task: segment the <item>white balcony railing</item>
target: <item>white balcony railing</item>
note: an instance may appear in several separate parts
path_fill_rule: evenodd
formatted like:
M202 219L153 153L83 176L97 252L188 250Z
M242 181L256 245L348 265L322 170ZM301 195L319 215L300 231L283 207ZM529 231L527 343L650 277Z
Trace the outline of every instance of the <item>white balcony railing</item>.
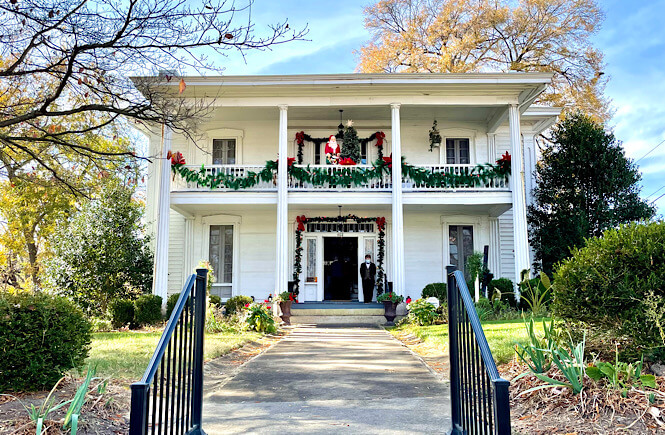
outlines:
M391 174L386 172L379 178L374 178L360 184L349 183L339 184L302 182L292 176L288 176L288 188L292 191L390 191L392 187ZM489 179L485 181L475 180L472 175L468 178L473 182L467 183L455 183L451 185L434 186L424 182L417 182L409 178L407 174L403 174L403 190L410 191L493 190L508 190L509 186L507 180L501 177ZM222 178L237 179L247 178L251 173L258 174L266 168L262 165L207 165L203 177L218 177L222 174ZM319 177L348 174L354 171L367 171L372 170L372 166L368 165L346 166L334 165L309 165L311 172L317 171ZM475 165L413 165L419 169L423 169L430 174L441 173L460 175L470 175ZM210 191L210 187L200 186L194 181L187 182L181 176L176 175L172 184L172 191ZM274 172L271 181L258 180L252 187L241 187L235 190L250 191L276 191L276 173ZM214 190L228 191L233 189L221 182ZM194 165L185 166L196 172L200 171L200 166ZM295 165L300 168L307 168L307 165Z
M368 180L367 182L360 184L351 183L345 184L332 184L328 183L318 184L303 182L293 177L288 177L289 190L294 190L309 191L313 190L320 191L354 190L389 191L392 186L391 177L390 173L385 173L381 178ZM314 171L323 176L347 175L355 171L367 171L372 170L372 166L368 165L342 166L344 165L310 165L310 170ZM307 165L296 165L296 167L307 168Z
M217 176L220 174L230 177L239 178L245 178L250 175L250 172L257 174L266 168L264 165L207 165L205 168L205 176ZM196 181L188 182L177 174L172 184L172 191L199 190L212 190L204 186L198 186ZM276 190L276 176L273 180L268 182L260 180L253 186L240 189L240 190L263 191ZM197 172L200 170L201 166L193 165L186 165L185 167ZM234 190L222 184L214 190Z
M472 182L468 183L456 184L452 186L433 186L426 183L419 183L412 180L407 176L403 176L403 191L434 191L457 190L505 190L509 189L509 184L506 178L492 178L485 181L475 180L472 174L469 178ZM442 173L469 176L477 165L467 164L439 164L437 165L413 165L417 168L422 169L432 173Z

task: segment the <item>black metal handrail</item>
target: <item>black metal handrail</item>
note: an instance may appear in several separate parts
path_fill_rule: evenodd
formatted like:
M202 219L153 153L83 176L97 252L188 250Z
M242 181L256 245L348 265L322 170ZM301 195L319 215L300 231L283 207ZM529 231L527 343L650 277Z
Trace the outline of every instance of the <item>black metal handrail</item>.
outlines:
M499 374L462 272L458 271L454 266L447 266L448 284L448 299L451 383L452 434L493 434L502 435L511 433L509 393L509 381L501 378Z
M201 428L203 391L203 350L205 321L207 269L196 269L197 273L190 276L180 295L148 366L141 380L131 385L130 435L160 434L205 434Z

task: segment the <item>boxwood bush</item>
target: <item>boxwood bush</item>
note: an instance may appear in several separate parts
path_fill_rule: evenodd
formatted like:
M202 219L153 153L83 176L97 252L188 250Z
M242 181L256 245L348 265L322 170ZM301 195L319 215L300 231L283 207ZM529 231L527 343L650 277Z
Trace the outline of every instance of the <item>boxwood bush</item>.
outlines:
M225 305L226 309L226 314L229 315L235 313L236 311L243 310L247 304L252 304L253 302L252 297L241 295L237 295L239 296L234 296L228 299Z
M614 337L629 340L628 345L639 351L665 346L665 245L665 221L649 223L633 223L605 231L602 237L588 239L585 247L572 250L572 256L558 265L552 287L554 298L552 309L556 315L572 321L581 322L595 329L610 332Z
M154 325L160 323L162 320L162 313L161 309L162 305L162 299L160 296L152 294L145 294L138 297L134 303L135 307L135 313L134 317L135 323L142 326L145 325Z
M507 301L512 308L517 308L516 298L515 297L513 283L510 279L506 278L500 278L491 280L488 286L490 290L496 289L501 293L501 300ZM490 295L492 292L490 291Z
M112 326L115 328L119 328L124 326L128 326L132 327L135 326L134 318L135 316L135 306L133 301L124 299L117 299L111 303L109 310L111 318Z
M422 291L421 296L422 298L426 299L430 297L436 297L440 303L445 303L447 300L447 283L430 283L425 286Z
M0 298L0 347L2 354L0 361L0 391L31 391L51 388L66 371L81 366L88 354L91 341L91 325L79 308L64 297L40 293L23 293L15 294L1 293Z
M168 320L171 316L171 314L179 298L180 294L181 293L175 293L170 295L167 299L166 310L166 319Z

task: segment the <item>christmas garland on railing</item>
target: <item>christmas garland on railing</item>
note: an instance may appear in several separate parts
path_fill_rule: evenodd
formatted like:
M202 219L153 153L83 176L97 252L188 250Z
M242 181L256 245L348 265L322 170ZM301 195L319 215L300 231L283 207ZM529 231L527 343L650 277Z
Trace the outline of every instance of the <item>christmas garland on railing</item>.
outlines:
M293 292L298 297L300 288L300 276L302 272L302 261L303 249L302 245L303 239L303 232L305 232L307 223L344 223L350 220L359 224L373 222L377 225L378 234L377 245L378 249L376 261L377 271L377 295L383 294L384 277L385 273L384 269L385 249L385 229L386 221L385 217L361 217L349 214L344 216L324 217L307 217L303 215L296 217L297 228L295 232L296 240L294 263L294 271L292 277L294 283Z
M506 179L510 173L510 156L507 152L496 164L477 165L464 170L460 173L454 173L435 171L431 169L411 165L402 160L402 170L404 177L419 185L442 188L452 188L484 185L495 179ZM370 167L340 166L339 170L330 172L322 168L294 166L295 158L287 158L288 177L303 183L319 186L327 184L331 186L360 186L374 180L380 180L392 171L392 160L389 156L378 160ZM181 154L177 152L178 158L172 157L172 171L178 174L189 183L196 183L197 187L220 188L228 188L234 190L251 188L260 182L274 182L278 165L277 161L267 161L265 167L259 172L249 171L242 176L220 172L216 173L208 173L203 165L197 170L185 167L185 161Z

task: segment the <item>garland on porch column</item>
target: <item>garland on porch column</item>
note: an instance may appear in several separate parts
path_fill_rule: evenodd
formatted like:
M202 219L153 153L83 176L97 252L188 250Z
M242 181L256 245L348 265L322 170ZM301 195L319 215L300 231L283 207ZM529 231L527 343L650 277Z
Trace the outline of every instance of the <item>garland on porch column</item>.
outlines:
M506 180L510 172L510 156L507 152L494 164L477 165L473 167L462 167L459 173L454 172L436 171L431 168L412 166L402 158L402 167L404 178L422 186L442 188L449 188L483 186L496 179ZM330 172L324 168L294 165L295 158L288 158L288 177L303 184L310 184L316 186L361 186L372 181L380 180L391 172L392 160L389 156L375 161L371 167L340 166L340 170ZM267 182L276 183L277 161L267 161L265 167L258 172L248 171L242 174L207 171L204 165L197 169L186 167L185 160L179 152L172 156L172 172L179 175L188 182L196 183L197 187L224 188L235 190L254 187L258 182Z
M292 281L294 281L293 293L298 297L300 288L300 276L302 272L302 255L303 249L302 245L303 237L303 233L306 229L306 223L344 223L351 220L357 223L367 223L372 222L377 225L378 233L377 246L378 250L377 257L377 294L383 293L384 270L385 248L385 227L386 221L385 217L361 217L349 214L345 216L323 217L306 217L305 215L297 216L296 221L297 225L295 233L296 238L294 264L294 271L292 277Z

